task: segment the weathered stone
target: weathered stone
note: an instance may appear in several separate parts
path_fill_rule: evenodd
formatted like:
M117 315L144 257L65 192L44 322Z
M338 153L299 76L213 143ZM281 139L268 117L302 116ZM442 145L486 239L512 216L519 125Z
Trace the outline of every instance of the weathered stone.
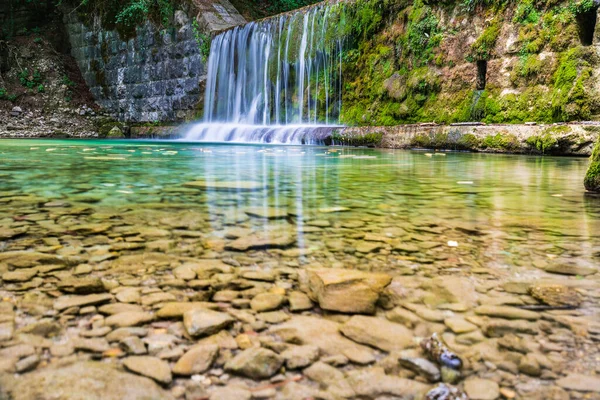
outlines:
M80 294L98 293L107 292L100 278L95 277L75 278L71 277L63 280L59 282L58 287L61 291L69 293Z
M317 346L323 355L343 355L347 357L359 355L367 355L372 357L373 352L369 347L358 344L351 340L341 335L339 331L340 324L329 320L311 316L293 316L290 320L282 324L272 327L269 331L283 340L290 343Z
M519 371L525 374L532 376L536 376L536 377L541 375L541 369L539 364L534 354L530 353L520 358L519 367Z
M259 348L250 348L240 353L226 363L224 368L228 371L254 379L266 379L276 374L284 363L284 359L272 351L267 349Z
M95 305L105 303L113 299L113 296L107 293L101 294L93 294L85 296L62 296L57 299L54 303L54 309L60 311L73 307L80 307L84 306Z
M16 372L23 373L29 371L33 369L38 365L40 361L40 357L36 354L29 356L20 360L15 364L15 368Z
M347 337L359 343L366 344L388 352L393 351L401 350L414 345L413 338L413 333L404 326L377 317L353 316L351 319L340 327L340 331Z
M380 368L371 368L369 369L361 369L348 372L347 376L347 380L357 396L363 396L369 398L373 398L389 396L395 396L402 399L413 400L422 399L431 386L419 382L394 376L388 375Z
M281 295L273 293L260 293L252 299L250 304L252 309L257 312L272 311L280 308L283 304L285 300L285 297Z
M154 319L154 315L149 312L123 312L116 314L112 315L105 319L105 324L112 327L128 327L135 326L149 322Z
M142 312L144 311L143 307L135 304L119 303L114 303L108 304L102 306L98 308L98 311L103 314L113 315L123 313L138 312Z
M296 243L296 236L284 231L285 232L259 232L243 237L237 239L225 245L225 250L242 251L278 248L286 248Z
M127 369L140 375L148 377L162 384L169 384L172 380L171 370L168 364L159 358L147 356L134 356L123 359L123 364Z
M83 339L77 338L72 341L74 348L78 350L86 351L94 353L102 353L108 350L110 347L107 340L104 338L93 338Z
M441 374L439 368L434 364L428 360L421 358L407 357L401 355L398 359L400 365L415 372L416 373L425 377L428 381L433 382L438 382L441 378Z
M564 275L582 276L586 276L595 274L599 271L597 269L592 267L582 266L574 264L555 264L549 266L545 268L546 273L547 272Z
M484 305L476 308L474 310L476 314L489 316L494 317L510 319L515 319L536 320L540 318L540 314L532 311L521 309L515 307L505 306L498 306Z
M180 375L187 375L200 374L205 372L211 367L217 356L220 348L216 345L207 344L209 345L199 345L194 347L189 350L178 360L173 369L173 373Z
M205 309L193 309L184 313L184 326L189 335L196 337L201 336L207 336L216 333L232 324L234 320L229 314Z
M187 311L194 310L199 310L214 309L218 307L215 303L201 302L170 302L164 304L156 313L157 318L181 318Z
M218 387L212 390L211 389L209 400L249 400L254 397L252 392L245 388L233 386L226 386L224 387Z
M66 399L65 393L68 393L68 400L145 400L149 399L158 400L172 400L171 395L156 385L152 380L120 371L106 363L92 362L80 362L71 365L41 369L32 373L19 376L11 375L1 375L0 380L0 386L15 400L27 400L34 399L43 400Z
M19 269L14 271L6 272L2 275L2 280L8 282L25 282L30 280L38 274L38 270L34 268L27 269Z
M129 336L124 338L120 341L120 345L123 350L129 354L138 355L142 355L147 353L147 350L143 341L139 337L135 336Z
M576 373L571 373L566 376L556 381L557 385L565 389L578 391L585 392L596 392L600 393L600 377L596 376L587 375Z
M313 304L309 297L305 293L294 291L289 294L288 302L289 300L290 311L295 312L303 311L312 309Z
M581 304L582 300L578 293L575 289L570 288L563 285L545 284L537 284L529 287L529 294L537 300L548 305L558 307L577 307Z
M293 346L281 353L281 355L285 360L287 369L293 369L304 368L310 365L318 359L320 354L320 350L317 346L309 345L302 346Z
M335 398L350 398L355 396L355 392L345 378L343 372L333 367L322 362L318 362L303 371L304 375L314 381L319 383L326 388L327 392L331 394Z
M470 378L466 380L464 385L465 391L471 400L493 400L497 399L500 395L499 389L499 385L495 382L491 380L478 378Z
M243 209L243 210L248 216L261 218L268 219L278 219L287 218L288 214L287 210L283 208L265 207L248 207Z
M458 334L471 332L477 329L477 326L467 321L462 318L456 317L451 318L446 318L444 321L445 325L453 331L453 332Z
M342 269L323 269L321 270L308 270L309 295L311 299L318 302L321 308L328 310L352 313L361 313L372 314L375 310L375 304L384 288L392 281L390 275L379 273L371 273L354 270Z

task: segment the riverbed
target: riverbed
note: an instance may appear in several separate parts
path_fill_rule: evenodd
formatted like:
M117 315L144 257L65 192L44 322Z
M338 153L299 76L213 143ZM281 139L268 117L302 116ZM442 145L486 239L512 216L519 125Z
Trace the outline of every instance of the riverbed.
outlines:
M0 343L0 370L8 373L0 382L14 397L55 392L63 384L85 392L84 379L101 379L95 368L109 368L112 382L128 381L133 391L122 396L144 393L152 398L421 398L443 381L477 399L513 398L530 399L600 398L600 306L600 199L587 196L581 183L588 159L308 146L227 145L179 142L63 140L0 140ZM464 365L458 370L446 366L419 345L434 334ZM104 382L103 394L126 389Z

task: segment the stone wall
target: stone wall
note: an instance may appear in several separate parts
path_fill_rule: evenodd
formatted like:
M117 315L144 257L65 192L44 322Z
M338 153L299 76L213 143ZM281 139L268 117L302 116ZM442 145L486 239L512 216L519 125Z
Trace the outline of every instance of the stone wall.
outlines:
M65 20L72 49L71 53L76 60L87 84L97 103L117 119L125 122L178 121L194 118L200 113L203 96L202 86L206 77L206 54L202 54L194 33L193 18L198 18L200 28L208 35L231 25L246 22L227 0L202 1L195 0L199 5L190 4L187 11L177 10L172 27L163 30L149 22L137 27L134 38L124 39L117 31L103 29L100 16L96 16L92 23L82 23L74 13L65 13Z

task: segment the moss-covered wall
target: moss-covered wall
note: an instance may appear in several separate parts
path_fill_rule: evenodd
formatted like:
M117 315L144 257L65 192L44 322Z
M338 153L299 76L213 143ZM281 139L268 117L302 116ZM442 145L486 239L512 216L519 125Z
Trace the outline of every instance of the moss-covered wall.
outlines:
M600 98L597 94L600 59L598 55L599 29L592 29L598 10L593 0L536 0L515 1L465 0L457 1L357 0L353 2L352 33L344 59L344 90L342 122L349 125L390 125L428 121L443 123L466 121L480 121L491 123L553 122L594 119L600 112Z

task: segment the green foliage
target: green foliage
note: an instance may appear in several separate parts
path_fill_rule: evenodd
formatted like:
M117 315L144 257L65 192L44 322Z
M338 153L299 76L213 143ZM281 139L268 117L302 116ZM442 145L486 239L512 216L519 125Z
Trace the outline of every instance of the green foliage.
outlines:
M17 75L22 86L29 88L27 89L32 89L42 84L43 78L40 72L36 68L32 73L26 68Z
M6 88L0 88L0 100L7 100L14 103L16 101L17 97L15 94L9 94Z
M527 24L531 23L534 24L538 22L540 18L540 13L535 9L535 0L525 0L519 2L516 10L515 15L513 18L513 22L518 23Z
M45 88L43 84L39 84L37 87L37 92L39 93L43 93L45 92Z
M465 10L469 12L472 12L479 7L485 7L495 5L501 5L507 1L504 0L462 0L462 5Z
M591 159L591 163L587 171L584 181L585 188L590 191L600 192L600 141L599 139L592 153Z
M147 16L150 11L150 0L133 0L119 12L116 16L116 23L129 27L135 26L139 24L145 20Z
M211 37L207 34L201 31L198 22L194 19L192 26L194 34L195 39L197 43L200 53L205 64L210 54L211 42Z
M7 90L4 88L0 87L0 100L5 99L8 94Z
M72 88L76 86L76 83L71 80L68 76L69 75L63 75L62 80L62 84L70 88Z

